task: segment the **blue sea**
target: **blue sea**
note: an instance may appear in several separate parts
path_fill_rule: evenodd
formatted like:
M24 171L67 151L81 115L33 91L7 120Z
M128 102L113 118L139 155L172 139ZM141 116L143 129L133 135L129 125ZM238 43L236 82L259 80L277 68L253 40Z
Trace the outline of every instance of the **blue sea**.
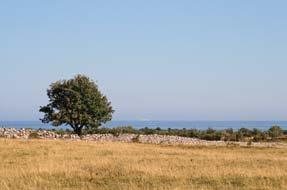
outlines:
M255 128L263 130L268 130L272 125L277 125L283 128L283 129L287 130L287 121L112 121L105 124L104 126L107 127L129 126L133 126L135 128L142 128L146 127L153 128L159 127L163 129L171 128L176 129L180 129L184 128L188 129L193 128L200 129L205 130L203 129L211 128L219 130L229 128L237 129L242 128L247 128L251 129ZM0 121L0 127L27 128L40 129L38 128L46 129L50 129L55 128L47 124L43 124L39 121ZM60 128L68 128L64 126Z

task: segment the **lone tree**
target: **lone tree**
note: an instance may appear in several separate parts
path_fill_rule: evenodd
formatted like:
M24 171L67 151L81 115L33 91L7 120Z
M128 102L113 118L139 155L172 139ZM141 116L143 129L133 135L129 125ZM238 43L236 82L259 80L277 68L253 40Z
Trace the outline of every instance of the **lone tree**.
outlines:
M71 126L75 133L81 136L83 128L90 129L98 128L101 124L111 120L112 118L112 114L114 111L111 105L106 96L102 95L102 94L98 89L98 87L95 82L94 82L87 77L83 75L76 75L73 79L67 80L62 80L51 84L49 90L48 88L47 93L49 100L49 104L45 106L41 107L39 111L45 114L41 121L44 123L50 123L54 126L67 125Z

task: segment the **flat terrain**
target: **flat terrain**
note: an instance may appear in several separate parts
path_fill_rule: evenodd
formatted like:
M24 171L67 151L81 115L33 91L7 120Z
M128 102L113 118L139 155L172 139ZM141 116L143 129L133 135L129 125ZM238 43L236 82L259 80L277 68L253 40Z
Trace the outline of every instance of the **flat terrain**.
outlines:
M256 190L287 189L287 149L267 148L214 147L184 146L170 146L135 144L121 143L107 143L76 141L52 140L16 140L0 139L0 189L12 190L27 189L43 190L66 189L90 189L105 190L110 189L115 190L120 189L124 190L129 189L150 189L207 190L216 189L220 190L249 189Z

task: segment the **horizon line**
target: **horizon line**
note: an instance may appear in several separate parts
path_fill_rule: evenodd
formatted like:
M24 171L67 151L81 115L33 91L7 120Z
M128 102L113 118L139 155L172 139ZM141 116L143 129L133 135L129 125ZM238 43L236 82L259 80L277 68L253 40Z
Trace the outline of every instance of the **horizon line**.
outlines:
M131 119L126 119L120 120L116 119L118 120L112 120L107 122L287 122L287 120L176 120L143 120L137 119L139 120L134 119L130 120ZM0 120L0 122L42 122L39 120Z

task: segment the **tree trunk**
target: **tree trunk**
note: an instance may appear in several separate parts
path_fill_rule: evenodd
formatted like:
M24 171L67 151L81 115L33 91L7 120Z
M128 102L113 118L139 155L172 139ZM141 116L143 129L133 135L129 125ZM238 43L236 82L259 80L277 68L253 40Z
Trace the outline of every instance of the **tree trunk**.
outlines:
M74 130L74 131L80 138L82 135L82 127L75 127Z

